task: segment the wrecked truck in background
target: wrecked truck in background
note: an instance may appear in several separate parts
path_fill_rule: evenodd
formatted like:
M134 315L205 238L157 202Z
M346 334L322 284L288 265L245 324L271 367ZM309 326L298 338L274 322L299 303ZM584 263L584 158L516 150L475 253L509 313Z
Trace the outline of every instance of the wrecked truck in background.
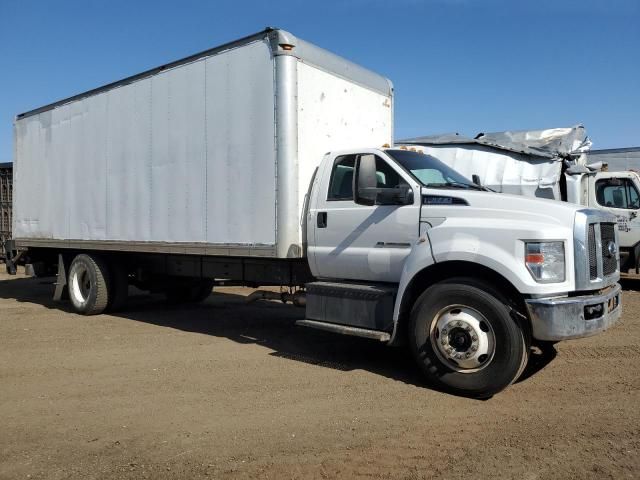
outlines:
M397 144L413 147L435 157L469 178L474 178L483 185L497 192L564 201L609 211L616 216L619 239L619 252L603 244L599 250L603 253L590 252L590 267L593 271L591 276L602 276L601 263L619 254L621 273L634 268L637 274L640 269L640 177L635 171L609 171L603 162L589 163L590 140L583 125L570 127L539 130L481 133L472 138L457 134L434 135L401 140Z

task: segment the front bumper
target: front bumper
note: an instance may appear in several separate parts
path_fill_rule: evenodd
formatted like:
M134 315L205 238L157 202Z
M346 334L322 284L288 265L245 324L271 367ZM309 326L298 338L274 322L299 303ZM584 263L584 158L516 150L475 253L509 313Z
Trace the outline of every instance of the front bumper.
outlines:
M551 341L557 341L594 335L607 329L618 321L622 313L621 296L621 286L616 284L600 294L571 297L539 298L526 300L527 306L531 321L533 337L538 340ZM585 307L597 307L602 305L602 315L595 318L585 318Z

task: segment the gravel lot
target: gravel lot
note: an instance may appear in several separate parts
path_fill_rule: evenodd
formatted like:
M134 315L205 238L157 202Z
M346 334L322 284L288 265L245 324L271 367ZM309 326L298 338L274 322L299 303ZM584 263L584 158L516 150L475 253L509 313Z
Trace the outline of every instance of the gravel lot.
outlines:
M536 355L528 368L528 377L487 402L460 398L429 390L406 353L368 341L293 326L303 311L271 302L243 305L249 289L221 288L201 305L186 307L167 306L159 296L135 295L126 314L84 317L70 313L70 306L52 304L53 281L0 275L0 479L39 478L301 478L516 478L520 480L571 478L640 478L640 279L625 280L623 322L601 336L557 344L557 354Z

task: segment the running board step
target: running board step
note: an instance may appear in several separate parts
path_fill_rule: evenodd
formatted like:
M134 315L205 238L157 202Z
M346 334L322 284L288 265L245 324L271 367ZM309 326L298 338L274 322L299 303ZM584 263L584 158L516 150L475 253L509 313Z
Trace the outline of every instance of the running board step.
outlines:
M388 284L372 283L340 283L324 281L319 281L306 284L306 319L336 325L343 325L371 331L386 332L392 331L394 327L393 316L397 287Z
M296 325L319 329L331 332L377 340L383 342L388 342L392 338L390 334L385 332L349 326L330 323L313 320L305 319L296 321Z

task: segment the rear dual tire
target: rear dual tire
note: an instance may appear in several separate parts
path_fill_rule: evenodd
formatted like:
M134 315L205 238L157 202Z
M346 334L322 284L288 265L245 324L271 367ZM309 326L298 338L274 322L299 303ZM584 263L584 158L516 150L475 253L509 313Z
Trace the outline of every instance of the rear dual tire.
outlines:
M86 315L96 315L102 313L107 307L109 303L111 284L109 269L103 259L93 255L81 254L76 256L72 262L69 270L67 283L68 287L69 296L74 308L79 313Z
M89 254L79 254L72 261L68 274L67 286L71 303L77 312L86 315L97 315L102 313L106 310L111 311L117 311L123 307L128 297L128 275L124 266L116 262L108 265L102 257Z
M512 318L512 309L509 304L500 294L473 280L462 278L436 284L427 289L418 299L412 311L409 329L410 346L415 359L430 382L439 389L458 395L480 398L490 397L507 387L519 377L526 366L529 352L529 342L527 332Z

